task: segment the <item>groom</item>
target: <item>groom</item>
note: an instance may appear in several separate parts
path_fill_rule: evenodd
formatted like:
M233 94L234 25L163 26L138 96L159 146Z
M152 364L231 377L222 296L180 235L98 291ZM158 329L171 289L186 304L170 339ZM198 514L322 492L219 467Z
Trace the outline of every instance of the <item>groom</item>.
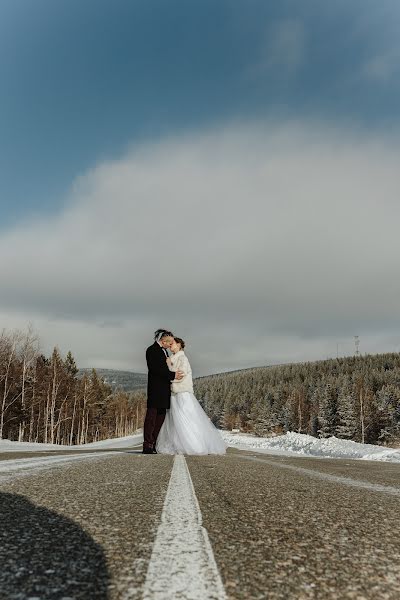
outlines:
M175 379L179 380L183 378L184 374L179 371L175 373L169 370L166 360L168 353L168 349L171 345L174 339L172 333L166 330L160 329L155 332L155 342L146 351L146 358L148 369L147 404L147 410L144 425L144 433L143 454L150 454L156 453L155 447L158 435L165 418L166 410L170 408L170 397L171 393L170 386L171 381Z

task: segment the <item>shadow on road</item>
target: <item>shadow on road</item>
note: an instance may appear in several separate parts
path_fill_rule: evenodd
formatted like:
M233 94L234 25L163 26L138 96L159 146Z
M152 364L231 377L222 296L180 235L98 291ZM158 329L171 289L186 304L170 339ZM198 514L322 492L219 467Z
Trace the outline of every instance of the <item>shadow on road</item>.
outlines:
M76 599L108 599L107 589L109 576L103 549L80 526L69 519L45 508L35 505L23 496L14 494L0 492L0 600L18 600L24 598L35 597L41 600L58 599L65 597Z

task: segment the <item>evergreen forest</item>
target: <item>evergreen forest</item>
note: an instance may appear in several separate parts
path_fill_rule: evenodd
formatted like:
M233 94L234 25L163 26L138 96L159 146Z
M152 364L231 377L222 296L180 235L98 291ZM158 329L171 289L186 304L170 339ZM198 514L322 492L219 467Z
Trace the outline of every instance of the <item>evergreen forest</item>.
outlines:
M195 393L213 422L219 427L230 430L235 429L264 436L292 431L319 437L333 436L365 443L396 445L400 444L400 353L347 357L314 362L255 368L203 377L195 381Z

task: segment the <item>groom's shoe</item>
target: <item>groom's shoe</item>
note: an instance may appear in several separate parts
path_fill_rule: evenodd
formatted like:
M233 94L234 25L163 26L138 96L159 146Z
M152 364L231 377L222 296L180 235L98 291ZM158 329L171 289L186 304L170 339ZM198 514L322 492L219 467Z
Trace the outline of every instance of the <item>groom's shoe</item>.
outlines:
M153 454L153 449L151 448L143 448L143 449L142 453L145 454Z
M154 449L153 447L152 452L153 454L157 454L158 453L155 447Z

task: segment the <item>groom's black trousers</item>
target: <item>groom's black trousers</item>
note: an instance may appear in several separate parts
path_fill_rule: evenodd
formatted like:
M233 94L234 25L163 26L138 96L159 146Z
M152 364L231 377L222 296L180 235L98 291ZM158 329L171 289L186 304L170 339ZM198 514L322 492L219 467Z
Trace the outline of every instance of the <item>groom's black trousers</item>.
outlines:
M166 415L166 408L161 408L149 407L148 406L144 423L144 438L143 449L151 449L155 448L156 441Z

